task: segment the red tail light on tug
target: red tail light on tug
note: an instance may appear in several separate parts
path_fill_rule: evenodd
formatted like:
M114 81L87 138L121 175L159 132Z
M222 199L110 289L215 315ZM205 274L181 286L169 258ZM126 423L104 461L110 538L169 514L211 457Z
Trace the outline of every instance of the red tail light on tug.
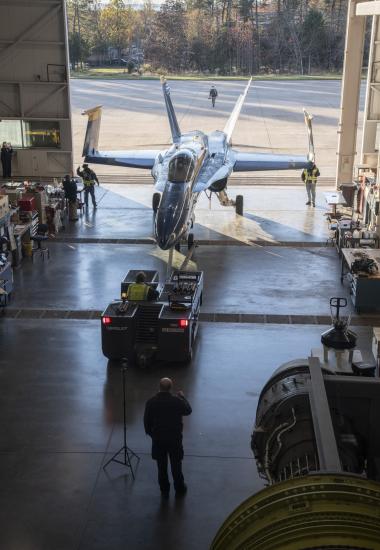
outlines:
M189 322L187 319L181 319L179 322L179 326L182 328L184 328L188 326Z
M111 317L105 316L101 318L103 319L102 320L103 324L108 325L112 323L112 321Z

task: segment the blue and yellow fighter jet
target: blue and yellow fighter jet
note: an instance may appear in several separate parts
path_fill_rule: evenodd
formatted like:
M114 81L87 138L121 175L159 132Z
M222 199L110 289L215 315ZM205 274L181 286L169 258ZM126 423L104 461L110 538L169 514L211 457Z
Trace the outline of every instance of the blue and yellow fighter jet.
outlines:
M215 193L223 206L234 206L238 215L243 213L243 197L239 194L235 201L228 198L226 191L228 179L232 172L302 169L311 166L314 161L314 151L311 121L313 117L304 110L305 121L308 133L309 151L306 156L264 153L240 152L231 147L231 137L252 80L250 79L243 93L239 97L223 131L217 130L207 134L199 130L181 133L170 95L170 89L165 79L162 79L162 87L172 138L172 145L164 150L145 150L99 151L98 145L101 116L101 105L88 110L82 114L89 116L83 152L86 162L146 169L150 169L154 182L156 191L153 196L153 209L155 213L155 236L158 246L164 250L179 248L181 240L187 239L188 247L192 245L194 237L191 231L194 221L194 211L200 192Z

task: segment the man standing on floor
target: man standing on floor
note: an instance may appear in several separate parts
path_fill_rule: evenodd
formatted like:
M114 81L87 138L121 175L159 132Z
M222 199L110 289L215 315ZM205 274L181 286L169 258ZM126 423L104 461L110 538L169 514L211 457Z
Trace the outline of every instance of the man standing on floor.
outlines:
M1 149L1 161L3 172L3 178L9 178L11 177L12 165L12 161L13 149L10 143L4 142L3 143Z
M315 208L316 189L317 179L320 175L320 172L314 162L311 167L303 170L301 178L305 182L306 186L308 201L307 199L306 205L311 205Z
M146 433L152 438L152 458L157 461L158 473L158 480L162 495L165 499L169 496L170 486L168 475L168 457L170 461L176 496L182 496L186 493L187 489L182 471L182 462L184 454L182 442L182 433L183 427L182 416L191 415L192 409L181 390L175 396L171 392L173 384L171 379L167 378L161 378L159 385L159 392L146 402L144 417L144 425Z
M90 193L91 197L94 210L97 208L95 197L95 181L99 187L99 182L97 176L94 171L89 168L88 164L83 164L83 170L80 170L80 167L77 168L77 175L81 177L83 181L84 187L84 199L86 210L88 207L88 196Z
M71 176L66 174L62 182L62 185L65 192L65 198L68 203L69 217L69 221L77 221L78 219L77 208L78 210L77 203L77 184L74 178L70 177Z

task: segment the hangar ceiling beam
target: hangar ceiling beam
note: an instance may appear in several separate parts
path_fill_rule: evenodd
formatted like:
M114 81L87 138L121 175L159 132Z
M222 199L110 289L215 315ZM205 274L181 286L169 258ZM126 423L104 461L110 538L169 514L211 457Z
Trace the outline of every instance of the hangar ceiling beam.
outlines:
M30 117L33 113L34 112L49 99L50 99L57 94L62 91L66 90L67 86L66 84L63 85L53 90L47 95L31 106L25 111L24 112L24 116Z
M339 137L338 142L338 153L336 182L338 186L343 183L351 182L353 177L353 170L356 151L356 145L360 90L365 31L365 17L357 17L356 10L360 3L356 0L350 0L348 10L343 75L342 79L341 108L338 132Z
M62 5L58 5L53 9L49 7L48 11L37 19L13 41L10 45L3 49L0 53L0 61L8 56L12 53L14 49L18 47L18 45L28 38L31 34L40 30L56 13L62 9Z
M49 7L58 5L60 4L60 0L12 0L12 5L15 7L31 7L31 3L34 7L39 6L49 6ZM10 4L9 0L0 0L0 6L9 6Z

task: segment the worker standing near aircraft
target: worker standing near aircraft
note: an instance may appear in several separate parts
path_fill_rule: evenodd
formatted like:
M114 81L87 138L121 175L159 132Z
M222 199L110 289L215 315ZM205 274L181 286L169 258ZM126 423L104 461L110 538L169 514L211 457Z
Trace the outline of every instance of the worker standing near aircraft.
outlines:
M97 208L95 197L95 181L99 187L99 182L97 176L94 171L89 168L88 164L83 164L83 170L81 170L79 166L77 169L77 175L83 179L84 189L84 199L86 210L88 207L88 196L90 193L91 197L94 210Z
M216 98L218 95L218 93L215 86L213 85L212 84L209 94L209 99L213 100L212 101L212 105L214 109L215 106Z
M127 299L131 301L137 301L146 300L151 301L157 299L158 295L158 291L154 289L146 283L146 275L143 271L136 274L135 283L131 283L128 288L127 293Z
M320 172L314 162L310 168L305 168L302 173L301 178L305 182L308 200L307 199L306 205L311 205L315 208L316 189L317 179L320 176Z

